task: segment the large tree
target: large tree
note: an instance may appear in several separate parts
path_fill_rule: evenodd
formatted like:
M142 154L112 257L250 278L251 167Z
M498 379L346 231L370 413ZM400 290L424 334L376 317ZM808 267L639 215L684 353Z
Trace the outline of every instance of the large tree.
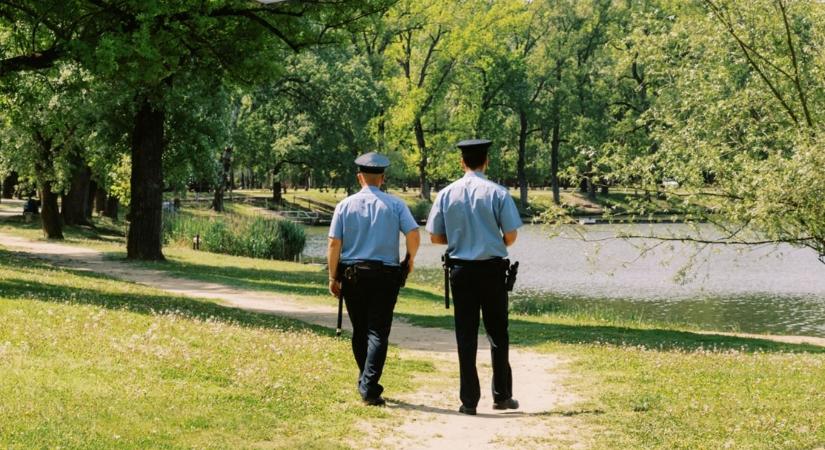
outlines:
M457 57L450 35L461 19L461 11L456 3L433 0L422 1L402 0L392 10L389 19L402 24L393 42L387 51L388 57L393 58L397 65L389 70L388 81L393 97L393 105L390 111L390 118L400 142L413 142L417 153L416 158L421 199L430 200L431 192L428 168L432 154L432 146L428 141L428 135L437 133L439 122L439 103L443 100L455 68Z
M330 37L336 29L384 7L382 1L358 0L257 2L248 0L226 0L207 3L193 0L182 0L166 2L83 0L73 0L57 4L4 2L0 6L2 32L12 34L15 50L5 50L0 61L0 77L12 72L48 68L60 60L76 60L97 77L132 95L133 124L130 135L132 173L131 180L131 220L127 245L128 257L135 259L163 259L161 247L161 202L164 185L163 162L170 99L179 99L176 91L187 88L183 84L187 78L231 77L248 82L269 78L280 68L278 54L285 49L295 50ZM24 29L26 33L8 33L18 28Z
M658 81L647 117L658 146L655 152L640 153L622 165L623 181L649 191L660 191L661 200L689 218L715 223L721 231L717 234L701 236L669 236L664 238L726 243L791 242L825 253L825 214L820 202L825 190L822 147L824 94L818 87L824 80L818 62L824 57L825 35L815 24L825 18L825 6L816 2L787 2L783 0L760 0L746 3L705 0L688 5L671 4L666 27L647 29L655 38L640 40L637 65L644 65L647 77L656 73ZM662 206L640 201L633 213L644 214ZM679 189L661 190L661 182L666 179L679 182Z

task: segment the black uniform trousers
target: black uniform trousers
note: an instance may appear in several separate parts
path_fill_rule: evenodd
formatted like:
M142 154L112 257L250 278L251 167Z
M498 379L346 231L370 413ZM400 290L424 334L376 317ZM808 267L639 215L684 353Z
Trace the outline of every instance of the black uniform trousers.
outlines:
M492 391L494 403L512 398L512 375L509 363L508 296L505 285L505 270L502 260L480 262L454 262L450 274L450 282L453 294L455 327L460 369L460 398L464 406L475 408L480 400L480 391L478 375L476 367L476 357L478 342L479 312L481 312L491 350L493 372Z
M374 399L380 396L384 388L379 384L386 358L394 308L400 288L399 282L400 272L397 268L386 268L384 269L375 269L373 273L359 273L356 280L352 281L344 279L342 285L347 312L353 326L352 343L352 350L359 369L358 389L363 399Z

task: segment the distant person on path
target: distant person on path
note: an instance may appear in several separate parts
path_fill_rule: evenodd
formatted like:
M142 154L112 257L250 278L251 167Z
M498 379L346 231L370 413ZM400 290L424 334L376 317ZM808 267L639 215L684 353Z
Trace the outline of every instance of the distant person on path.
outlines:
M488 149L492 143L488 140L475 139L457 143L462 153L462 165L465 175L439 192L430 212L427 225L433 244L447 244L445 266L449 273L449 284L453 292L455 327L459 361L461 413L475 415L480 396L480 390L476 364L479 317L481 311L491 349L493 372L492 389L494 410L518 409L519 403L512 396L512 376L509 360L507 261L507 247L513 244L517 237L517 230L522 224L517 208L507 189L487 179L484 174L488 164Z
M385 362L394 308L400 288L407 274L412 271L420 242L418 226L406 204L402 200L379 190L384 181L384 170L391 164L385 156L375 153L368 153L357 158L354 163L359 167L358 180L362 188L359 192L344 199L336 206L329 230L328 257L330 293L336 296L343 294L347 312L353 327L352 350L359 369L358 390L365 404L379 406L386 404L381 395L384 389L379 383ZM405 234L407 257L402 265L399 257L399 233Z
M27 201L24 203L23 210L24 214L28 213L29 214L39 215L39 206L38 202L31 197L28 197Z

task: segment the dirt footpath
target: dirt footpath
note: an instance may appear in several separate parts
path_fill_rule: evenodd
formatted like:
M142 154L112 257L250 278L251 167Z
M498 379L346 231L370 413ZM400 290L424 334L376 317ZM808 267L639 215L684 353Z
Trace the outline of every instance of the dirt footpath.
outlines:
M388 407L401 421L401 426L392 429L372 430L377 439L369 444L374 448L456 449L462 448L585 448L589 434L579 418L562 412L574 405L578 399L564 388L565 362L560 357L511 347L511 363L514 381L514 396L522 406L518 411L493 411L489 386L491 378L489 347L486 339L480 336L478 359L482 393L477 416L466 416L458 413L458 373L454 334L448 330L413 326L400 320L394 320L390 342L402 350L402 356L427 358L435 363L436 371L418 382L418 391L398 396L388 393ZM275 314L331 328L336 322L336 303L332 298L329 305L310 305L289 297L265 292L241 290L218 284L172 277L163 271L140 268L125 262L106 260L102 251L43 241L35 241L0 233L0 244L8 249L46 260L57 265L82 270L87 270L138 283L179 295L219 300L223 304L252 311Z

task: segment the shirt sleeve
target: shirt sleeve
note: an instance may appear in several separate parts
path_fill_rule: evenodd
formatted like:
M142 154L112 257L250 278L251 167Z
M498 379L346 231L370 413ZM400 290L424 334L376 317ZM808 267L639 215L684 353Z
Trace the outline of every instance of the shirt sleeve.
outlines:
M399 201L400 211L400 228L403 234L407 234L412 231L418 228L418 224L416 221L407 205L401 201Z
M435 202L434 202L430 211L426 227L427 233L438 235L446 235L446 225L445 227L443 212L441 208L442 193L440 192L437 196Z
M332 217L329 230L328 237L341 240L343 239L343 221L341 215L342 204L340 202L336 207Z
M520 215L514 201L509 193L510 192L505 192L501 202L499 218L500 216L500 225L503 233L514 231L523 225Z

